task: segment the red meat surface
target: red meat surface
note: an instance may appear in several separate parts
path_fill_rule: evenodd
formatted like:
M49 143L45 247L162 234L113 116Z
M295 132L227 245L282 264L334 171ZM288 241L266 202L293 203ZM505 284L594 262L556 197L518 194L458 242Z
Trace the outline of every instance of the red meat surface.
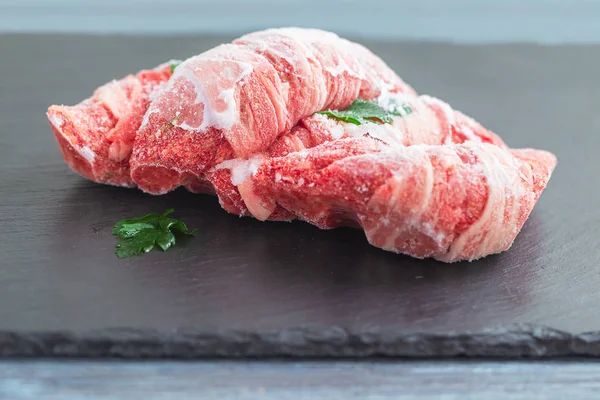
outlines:
M302 118L324 109L344 109L359 97L366 100L373 99L383 92L414 94L414 90L407 85L380 59L364 47L327 32L307 29L289 28L263 31L244 36L229 44L224 44L185 61L177 67L172 78L156 95L137 134L135 148L131 162L132 177L140 189L160 195L182 185L193 185L209 169L223 161L235 157L245 158L268 147L282 134L289 131Z
M326 143L312 149L269 159L262 164L252 178L257 197L279 205L301 219L324 229L347 225L362 227L370 243L380 248L421 258L430 257L449 262L465 259L471 260L509 249L549 179L556 162L555 156L547 152L532 149L508 151L488 143L469 142L441 146L419 145L391 148L368 138L349 138Z
M419 95L367 48L327 32L309 29L287 28L255 32L186 60L172 70L169 63L108 83L96 90L90 98L75 106L50 106L47 115L64 158L74 171L95 182L124 186L135 186L150 194L162 194L183 185L192 192L216 194L222 207L230 213L265 220L303 220L324 229L348 225L363 229L369 242L380 248L421 258L430 256L445 262L471 260L508 249L543 191L557 162L549 152L530 149L510 149L499 136L437 98ZM358 98L378 103L384 110L401 104L408 112L389 123L366 122L357 126L316 112L332 109L343 110Z
M120 186L135 186L130 173L130 157L137 131L150 102L149 94L168 80L171 75L170 65L164 65L152 70L145 70L117 81L110 82L98 88L90 98L74 106L53 105L49 108L47 115L64 159L72 169L86 178L96 182Z
M413 110L411 114L401 117L395 117L392 124L382 124L370 123L359 126L339 121L317 114L305 118L289 132L280 136L275 142L262 153L266 157L280 156L314 147L320 144L350 137L369 137L387 146L410 146L419 144L440 145L470 141L493 144L503 148L508 148L500 137L489 131L472 119L453 109L441 100L426 96L394 96ZM240 159L227 161L208 171L206 176L213 185L224 209L237 215L252 215L258 219L281 220L292 220L295 216L278 205L275 209L260 210L256 207L266 200L260 202L254 201L255 195L251 189L252 183L247 181L240 190L232 183L240 179L232 180L231 169L238 171L238 175L250 170L245 167L252 164ZM254 208L249 211L248 204Z

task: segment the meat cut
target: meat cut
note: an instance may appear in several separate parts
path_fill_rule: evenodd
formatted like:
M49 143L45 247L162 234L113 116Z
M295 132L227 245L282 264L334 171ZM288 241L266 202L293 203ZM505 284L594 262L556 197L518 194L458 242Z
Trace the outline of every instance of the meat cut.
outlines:
M66 162L78 173L95 182L138 188L150 194L163 194L183 185L192 192L216 194L223 208L231 213L266 220L303 220L324 229L350 225L363 229L369 242L383 249L422 258L430 257L447 262L471 260L509 249L545 187L557 161L552 153L531 149L511 149L497 135L437 98L418 94L367 48L330 33L314 29L284 28L255 32L180 62L173 61L103 85L90 98L75 106L50 106L47 115ZM394 116L386 122L373 118L358 123L319 112L346 109L361 99Z

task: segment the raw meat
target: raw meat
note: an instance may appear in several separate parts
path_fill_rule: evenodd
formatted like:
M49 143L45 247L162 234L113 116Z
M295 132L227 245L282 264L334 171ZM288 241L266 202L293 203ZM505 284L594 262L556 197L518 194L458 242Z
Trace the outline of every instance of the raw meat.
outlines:
M364 47L340 38L334 34L317 30L289 28L253 33L189 59L178 66L172 78L156 95L137 134L135 147L131 161L131 174L140 189L160 195L184 184L189 187L202 186L203 174L212 167L225 160L235 157L245 158L268 147L280 135L290 130L302 118L324 109L345 109L357 98L371 100L384 92L414 94L414 90L404 83L386 64Z
M501 138L437 98L419 95L376 56L362 46L319 30L287 28L252 33L181 62L172 73L171 62L110 83L98 88L92 97L75 106L51 106L47 114L65 160L76 172L93 181L120 186L135 186L151 194L162 194L183 185L193 192L216 194L223 208L232 213L264 220L303 220L324 229L347 225L363 228L370 243L386 250L445 261L470 260L508 249L546 186L557 160L552 154L535 149L511 150ZM355 126L315 112L330 109L344 109L358 98L378 103L384 109L400 105L411 111L387 124L370 122Z
M171 75L171 69L168 63L151 70L140 71L136 76L130 75L118 81L112 81L98 88L90 98L75 106L51 106L47 114L64 159L74 171L93 181L120 186L134 186L130 171L129 160L137 130L150 103L150 94L158 87L165 83Z
M508 249L527 218L549 179L556 161L553 155L544 151L527 149L508 151L492 144L471 142L440 146L422 145L390 147L367 138L348 138L327 143L306 151L296 152L266 160L253 175L253 189L261 206L248 205L250 209L272 208L277 204L301 219L324 229L347 225L363 228L370 243L382 249L404 253L418 258L431 257L447 262L465 259L471 260Z
M484 128L475 121L452 108L442 101L429 96L386 95L384 99L380 99L380 104L386 108L391 99L395 104L403 104L409 106L413 113L402 117L395 117L392 124L367 124L358 126L350 123L345 123L317 114L305 118L288 133L281 136L268 148L262 154L262 158L268 157L281 156L332 141L348 137L369 137L389 146L410 146L419 144L440 145L472 141L493 144L507 149L501 138ZM256 196L251 188L253 182L239 179L249 176L249 172L257 168L257 155L249 162L242 159L226 160L207 172L206 176L214 188L223 208L231 213L242 215L250 215L263 220L290 220L295 218L292 213L279 206L274 209L261 210L259 206L266 200L256 201Z

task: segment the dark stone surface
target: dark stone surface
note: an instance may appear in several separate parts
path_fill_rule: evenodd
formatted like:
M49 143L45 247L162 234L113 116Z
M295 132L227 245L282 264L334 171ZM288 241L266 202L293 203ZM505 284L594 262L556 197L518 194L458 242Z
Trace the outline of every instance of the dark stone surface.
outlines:
M0 332L0 357L60 357L125 358L129 359L152 358L168 358L183 359L225 357L262 357L293 357L308 358L335 357L352 358L373 357L442 358L455 357L510 358L579 357L595 357L600 355L600 332L574 334L549 328L524 325L517 325L512 327L489 329L475 332L423 333L406 334L375 329L363 332L352 332L339 327L332 327L324 330L301 328L293 328L264 333L248 331L227 331L203 332L196 329L179 329L170 333L146 329L109 329L83 333L65 332Z
M322 231L303 223L263 223L226 214L214 198L180 191L156 198L136 191L92 184L73 174L63 162L43 113L51 103L73 104L88 96L96 86L106 81L171 58L185 58L230 38L140 38L0 35L0 216L3 232L0 242L0 331L21 333L1 336L2 354L67 355L200 355L204 354L301 355L531 355L599 354L596 335L580 333L600 330L600 188L599 181L600 115L598 111L600 46L550 47L527 45L465 47L441 44L397 43L367 43L420 92L441 97L503 136L513 147L537 147L555 152L560 162L549 185L511 250L473 263L445 264L395 255L368 246L362 233L349 229ZM166 253L155 253L127 260L116 260L109 228L117 220L172 208L189 226L200 230L199 235ZM487 329L525 323L561 330L524 328ZM172 333L180 327L190 327L192 333Z

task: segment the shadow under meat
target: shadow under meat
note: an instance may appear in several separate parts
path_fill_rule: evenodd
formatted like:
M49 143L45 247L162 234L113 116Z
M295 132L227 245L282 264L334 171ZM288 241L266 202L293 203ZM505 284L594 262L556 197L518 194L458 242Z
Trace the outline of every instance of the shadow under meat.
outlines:
M353 330L393 327L402 331L435 331L479 329L484 327L511 323L523 307L527 307L530 288L538 269L532 267L538 257L535 244L540 223L533 214L510 251L472 262L446 264L432 260L420 260L387 252L369 245L361 231L349 228L322 230L302 222L263 222L231 215L222 210L215 196L193 194L181 189L162 196L150 196L134 190L83 183L66 193L63 212L71 220L85 221L86 232L73 232L90 238L99 237L113 247L116 240L108 237L113 223L122 218L130 218L174 208L174 216L199 231L197 236L164 253L155 252L125 260L117 260L112 249L104 249L97 262L110 264L108 270L123 269L114 275L121 279L127 275L132 297L141 297L161 305L165 323L176 323L181 326L268 330L297 326L340 326ZM66 247L69 240L57 235L55 245Z

